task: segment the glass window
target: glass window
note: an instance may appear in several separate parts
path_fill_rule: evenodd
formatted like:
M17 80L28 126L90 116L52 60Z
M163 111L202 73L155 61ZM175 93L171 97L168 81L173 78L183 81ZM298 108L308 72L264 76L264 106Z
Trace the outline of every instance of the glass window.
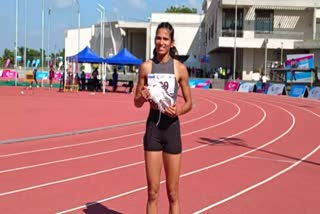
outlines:
M225 30L234 30L235 16L235 9L223 9L222 25L222 29ZM237 9L237 30L242 30L243 28L243 10L241 9Z
M273 31L273 27L274 11L272 10L256 10L255 13L255 31L260 32L271 32Z

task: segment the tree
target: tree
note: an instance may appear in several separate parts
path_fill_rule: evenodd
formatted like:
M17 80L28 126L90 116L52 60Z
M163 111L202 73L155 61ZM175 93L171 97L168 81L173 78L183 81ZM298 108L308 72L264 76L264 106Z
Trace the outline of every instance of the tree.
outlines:
M197 13L197 9L195 8L190 8L186 7L183 5L180 7L171 6L171 7L166 9L165 13L189 13L187 14L191 13L193 14Z
M4 51L3 57L2 57L5 62L7 59L10 59L10 63L11 61L10 65L13 65L8 67L13 67L14 61L15 63L14 58L14 52L6 48Z
M5 63L3 58L1 56L0 59L0 67L2 67L3 66L4 68L4 63Z
M0 68L3 67L7 59L10 59L10 63L11 62L9 67L13 68L13 66L15 61L14 59L15 55L15 51L6 48L2 56L0 56ZM26 60L31 62L34 60L40 59L41 61L41 50L42 49L38 50L27 48L26 57ZM65 55L65 49L63 49L58 52L59 53L52 53L51 56L52 58L50 59L55 59L60 56L64 57ZM18 55L23 57L24 55L24 47L18 47ZM45 50L44 51L44 66L47 66L46 58L47 56ZM24 65L24 61L25 59L24 59L19 63L23 63L21 64ZM31 64L28 66L32 66Z

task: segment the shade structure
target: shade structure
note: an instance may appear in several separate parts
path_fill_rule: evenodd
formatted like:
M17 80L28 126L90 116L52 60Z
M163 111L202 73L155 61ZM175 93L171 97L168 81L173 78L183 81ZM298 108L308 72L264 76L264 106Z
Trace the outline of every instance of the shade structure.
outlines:
M109 58L105 59L105 61L107 64L116 65L139 65L143 62L141 61L143 60L139 59L132 54L125 48L123 48L119 53L114 56L113 56Z
M202 68L201 67L201 65L199 61L194 57L192 53L191 53L188 58L184 63L187 67L198 69Z
M101 57L96 54L87 46L81 51L75 55L67 57L67 61L72 61L80 63L102 63L104 62L104 58Z

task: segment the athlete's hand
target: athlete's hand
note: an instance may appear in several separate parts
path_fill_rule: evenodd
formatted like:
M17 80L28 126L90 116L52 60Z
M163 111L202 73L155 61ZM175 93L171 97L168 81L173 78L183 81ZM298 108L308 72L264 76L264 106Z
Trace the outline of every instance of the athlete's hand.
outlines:
M178 116L179 114L179 112L176 104L173 104L173 105L166 108L165 110L165 114L173 118Z
M143 98L145 101L149 101L150 97L149 89L145 86L143 86L142 90L141 88L141 93L140 93Z

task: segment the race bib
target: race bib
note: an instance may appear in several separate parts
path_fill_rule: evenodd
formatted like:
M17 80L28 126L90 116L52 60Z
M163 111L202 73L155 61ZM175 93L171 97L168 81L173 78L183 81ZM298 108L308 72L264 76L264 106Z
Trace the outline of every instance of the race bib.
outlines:
M174 94L175 86L176 82L175 79L175 75L173 74L160 74L156 73L156 74L151 73L153 74L148 74L148 86L152 85L156 82L157 82L161 84L163 89L171 96L175 95Z

